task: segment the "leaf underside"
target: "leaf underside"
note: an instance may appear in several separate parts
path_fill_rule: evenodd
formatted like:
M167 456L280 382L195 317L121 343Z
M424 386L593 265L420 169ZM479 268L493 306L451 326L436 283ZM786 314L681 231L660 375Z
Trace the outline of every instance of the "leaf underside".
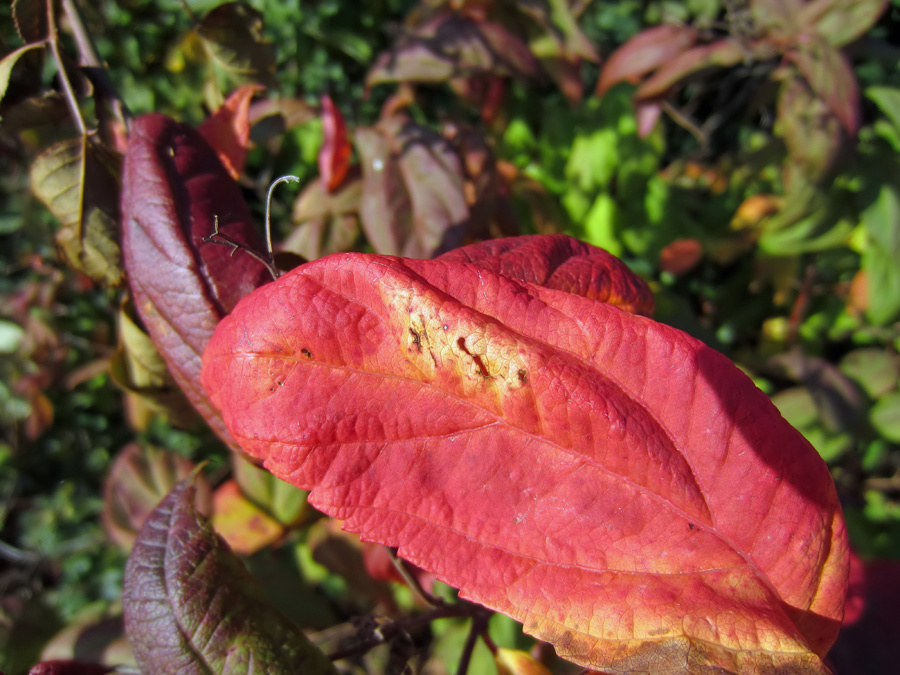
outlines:
M716 667L732 673L828 673L820 658L838 634L846 578L847 544L835 491L827 468L804 438L784 421L767 398L729 360L681 332L590 298L553 287L543 275L462 260L485 257L465 249L449 259L413 260L362 254L337 254L303 266L248 296L218 328L204 357L203 383L236 440L276 475L311 492L310 502L368 540L398 547L400 555L457 588L464 596L522 621L529 633L553 643L563 657L606 672L705 673ZM535 236L529 257L538 258L559 243Z

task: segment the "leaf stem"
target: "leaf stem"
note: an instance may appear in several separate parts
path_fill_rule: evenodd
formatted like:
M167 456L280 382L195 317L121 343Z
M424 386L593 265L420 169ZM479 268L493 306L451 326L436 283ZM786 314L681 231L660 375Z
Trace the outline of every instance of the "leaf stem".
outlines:
M86 138L88 131L84 119L80 110L74 90L68 77L59 47L58 38L58 33L55 16L53 0L47 0L46 5L48 33L46 39L57 65L59 78L63 88L68 106L81 136Z
M90 78L98 89L112 101L112 111L117 120L126 127L131 115L126 105L113 84L106 68L100 59L93 41L85 26L81 12L74 0L62 0L62 8L71 27L73 36L78 47L80 63L83 67L90 70Z
M466 675L477 640L485 633L488 622L489 614L483 612L479 612L472 617L472 624L463 649L457 669L456 675Z

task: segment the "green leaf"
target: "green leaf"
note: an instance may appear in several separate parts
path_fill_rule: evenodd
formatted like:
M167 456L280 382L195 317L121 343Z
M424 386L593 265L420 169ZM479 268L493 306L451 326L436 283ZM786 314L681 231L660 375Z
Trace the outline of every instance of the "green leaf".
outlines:
M895 319L900 311L900 242L900 187L890 184L882 186L877 199L862 214L862 223L869 237L862 259L862 267L866 274L868 285L868 306L866 312L868 318L877 325L884 325Z
M872 86L865 89L865 95L874 102L889 121L897 132L900 133L900 89L884 86Z
M6 93L12 71L15 65L23 55L35 49L42 49L44 45L40 43L27 44L3 57L0 61L0 103Z
M115 286L121 283L124 277L121 250L119 244L119 187L120 157L83 137L57 143L37 157L31 168L31 185L34 193L63 224L57 235L57 244L69 265L96 281Z
M274 87L275 52L272 44L265 39L263 15L245 2L232 2L217 6L205 15L196 30L214 72L218 75L217 83L221 92L239 84L258 83Z
M890 441L896 443L900 443L900 391L895 391L879 399L870 411L870 420L874 428L878 431L881 436Z
M839 47L849 43L861 36L872 27L881 15L888 3L884 0L814 0L803 5L797 13L797 21L800 26L817 32L826 38L831 45Z
M231 675L257 673L336 675L337 671L325 655L308 640L304 634L268 603L261 588L193 504L194 487L189 478L176 486L152 513L140 533L128 561L123 594L126 630L142 672Z
M841 361L839 365L840 370L864 389L869 396L874 399L897 387L897 383L900 379L900 361L895 354L891 353L884 349L872 347L868 348L857 349L847 354Z
M234 476L244 495L264 511L285 526L293 525L303 516L307 505L307 492L281 480L268 471L258 467L235 453L232 457Z

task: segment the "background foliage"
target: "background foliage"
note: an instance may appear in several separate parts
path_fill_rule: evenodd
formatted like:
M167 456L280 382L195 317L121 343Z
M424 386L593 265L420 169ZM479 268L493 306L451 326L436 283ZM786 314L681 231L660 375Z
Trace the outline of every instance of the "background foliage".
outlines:
M467 207L488 214L466 240L516 233L563 232L613 251L654 286L658 318L702 339L743 366L828 462L841 495L853 545L864 561L900 559L900 47L900 2L815 2L823 13L788 16L778 9L791 3L702 0L633 2L440 3L387 0L353 5L335 1L232 4L130 1L82 6L82 17L109 79L74 64L83 50L67 22L60 20L60 47L85 119L115 149L120 102L135 116L155 110L197 126L241 84L264 85L251 114L251 146L240 180L249 203L261 220L272 178L288 173L300 177L302 195L293 205L286 187L272 206L277 234L308 258L334 250L372 250L373 231L351 196L339 206L315 193L323 141L329 142L321 97L328 96L349 126L357 160L370 150L362 129L372 129L387 106L402 111L422 129L450 140L466 167ZM280 607L320 643L334 647L351 617L374 610L400 616L416 603L406 588L363 572L367 551L310 513L301 495L233 459L217 439L182 408L169 376L128 306L109 260L115 259L115 192L86 200L95 210L81 223L67 215L58 142L79 137L49 53L35 49L2 62L0 95L0 265L0 421L0 671L20 674L41 658L70 658L117 663L131 659L121 633L121 585L125 559L140 519L192 465L207 459L200 499L218 529L280 603L284 583L301 599ZM408 655L382 649L345 663L352 672L389 672L411 654L433 672L454 672L467 634L462 622L448 618L409 638ZM0 7L0 48L5 55L45 36L40 2ZM446 33L454 58L419 51L423 27L461 15L469 22ZM495 615L490 634L503 648L532 648L515 623ZM478 50L486 21L501 27L504 50ZM470 673L496 670L488 649L477 648ZM92 159L115 182L118 160L112 155ZM852 648L839 641L834 662Z

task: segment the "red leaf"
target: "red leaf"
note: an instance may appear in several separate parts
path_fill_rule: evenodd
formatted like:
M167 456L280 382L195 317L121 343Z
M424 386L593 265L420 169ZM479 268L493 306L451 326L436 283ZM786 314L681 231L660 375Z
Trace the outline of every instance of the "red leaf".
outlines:
M802 43L799 49L789 51L786 56L790 60L794 62L817 96L823 100L852 137L859 128L859 93L856 79L851 66L843 54L823 39L812 39Z
M346 125L344 118L329 96L325 95L322 99L322 113L324 137L324 142L319 154L318 162L322 183L326 185L329 192L335 192L341 185L349 170L352 149L348 139Z
M645 75L670 62L677 56L689 48L696 42L697 32L688 26L662 25L642 31L611 54L603 67L597 86L596 96L602 96L613 86L622 81L635 83Z
M747 48L735 39L727 38L714 43L695 47L681 53L664 64L645 82L641 85L635 95L638 100L654 99L663 96L681 80L694 73L709 68L735 65L751 57Z
M654 302L652 293L645 283L630 271L622 261L606 251L563 235L534 235L487 241L454 250L442 255L437 259L447 262L466 262L508 278L515 279L579 295L613 305L630 312L649 316L653 312Z
M123 253L136 308L149 333L186 396L218 434L230 444L234 444L200 384L201 355L219 320L234 307L238 300L270 278L263 265L241 252L233 256L227 247L203 243L202 238L213 233L213 214L218 215L220 229L233 239L254 250L262 250L262 243L239 189L201 136L193 129L159 114L141 116L134 124L124 164L122 209Z
M716 668L735 673L828 673L821 660L839 629L847 572L847 543L835 489L826 466L802 436L785 422L766 396L726 358L679 331L582 296L502 276L472 263L343 253L306 264L249 296L220 325L204 357L203 381L236 439L278 476L311 491L310 502L369 540L397 547L401 556L461 590L462 595L524 622L527 631L554 644L563 655L585 666L622 672L695 672Z
M201 123L197 130L206 141L216 152L220 160L234 180L238 180L243 169L250 140L250 104L253 96L264 88L259 85L252 84L242 86L232 93L217 111Z

